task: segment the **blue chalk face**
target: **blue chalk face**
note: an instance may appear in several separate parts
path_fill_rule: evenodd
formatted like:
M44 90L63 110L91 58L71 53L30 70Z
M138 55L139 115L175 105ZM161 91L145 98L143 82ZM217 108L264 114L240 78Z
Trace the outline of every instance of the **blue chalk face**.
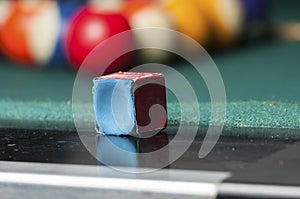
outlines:
M96 127L98 131L103 133L107 135L133 135L136 131L135 109L134 106L134 83L132 80L106 79L95 79L94 82L93 92L94 108L96 120Z

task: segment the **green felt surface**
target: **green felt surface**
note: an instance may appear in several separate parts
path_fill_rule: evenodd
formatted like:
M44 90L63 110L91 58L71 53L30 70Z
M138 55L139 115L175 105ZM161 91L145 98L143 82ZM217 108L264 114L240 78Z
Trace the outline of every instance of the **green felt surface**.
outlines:
M264 134L258 134L254 129L245 131L256 137L265 136L281 133L281 136L300 136L300 94L299 90L300 80L300 43L290 43L271 39L247 43L228 51L211 54L222 75L226 89L228 102L227 109L227 118L225 124L226 130L238 127L239 131L224 131L231 136L238 136L242 129L252 129L261 128L275 130ZM0 128L23 128L57 130L74 130L74 125L72 115L71 100L73 84L76 73L67 69L25 69L4 60L0 60ZM207 126L210 116L209 96L205 85L201 77L197 76L188 64L183 62L173 63L171 65L187 76L196 92L200 102L201 126ZM290 4L277 0L269 0L273 11L272 20L279 22L291 19L300 19L299 11ZM178 106L170 94L168 98L169 129L177 125L180 116ZM187 125L195 123L192 116L184 119ZM281 12L282 8L291 12Z
M211 55L220 71L223 78L226 90L228 101L234 101L255 100L262 101L275 100L291 102L300 102L300 95L299 90L300 80L299 76L300 72L300 43L291 43L272 40L268 40L246 45L233 49L228 52L223 52ZM7 61L0 61L0 99L6 99L14 101L45 101L45 100L58 102L71 100L73 85L76 74L72 71L67 69L48 69L44 70L34 69L25 69L18 66ZM179 63L172 63L171 66L177 69L187 76L190 82L198 93L199 101L209 101L209 96L204 83L200 77L196 75L190 66L187 63L181 62Z
M225 127L227 130L231 128L256 128L260 129L264 128L269 129L273 129L267 136L274 135L278 137L285 137L287 136L300 137L299 133L295 135L295 130L300 129L300 120L294 118L299 118L300 108L299 104L295 103L296 104L268 101L248 101L244 102L230 102L227 106L227 115L225 123ZM0 120L1 118L0 128L19 128L34 129L57 130L75 130L72 115L72 107L70 102L35 101L19 102L7 100L0 100ZM198 123L193 116L193 105L188 106L189 115L181 119L179 103L168 103L168 126L165 131L168 133L172 133L174 128L180 124L186 126L197 125ZM200 102L200 129L207 127L210 122L210 103L206 102ZM262 132L250 131L248 137L263 137L266 135L260 133ZM277 135L280 129L286 134ZM85 121L85 122L94 124L94 120ZM234 136L230 131L227 135ZM91 118L94 116L89 116L86 118Z
M215 54L213 57L222 75L226 89L228 101L227 111L226 128L237 127L249 128L296 129L300 129L300 112L299 108L300 96L298 85L300 85L300 58L299 54L300 50L300 43L289 43L274 41L269 41L264 41L240 47L229 52ZM74 125L72 116L71 101L73 83L76 74L66 69L50 69L46 70L22 69L8 62L1 62L0 69L0 98L0 128L23 128L57 130L74 130ZM201 125L207 127L210 116L210 109L209 96L204 83L199 76L194 75L193 71L187 63L173 63L174 67L186 75L197 92L200 101ZM174 103L172 98L168 98L169 126L173 126L179 123L180 115L178 104ZM192 115L190 118L184 118L187 124L194 123ZM261 136L254 133L254 136ZM193 112L191 109L191 116Z

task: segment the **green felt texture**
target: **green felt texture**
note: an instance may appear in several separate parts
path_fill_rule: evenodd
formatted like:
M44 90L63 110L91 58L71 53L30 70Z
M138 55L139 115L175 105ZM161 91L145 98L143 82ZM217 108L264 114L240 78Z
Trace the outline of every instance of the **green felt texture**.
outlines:
M72 115L72 107L70 102L32 101L22 101L22 102L7 100L0 100L0 128L10 128L33 129L58 130L74 130L74 125Z
M59 68L50 70L50 69L42 70L44 69L29 68L25 68L17 64L12 63L8 61L2 60L0 62L0 99L5 99L21 101L31 101L35 100L44 101L67 101L71 99L73 84L75 77L75 73L71 70Z
M300 94L299 90L300 80L299 76L300 72L300 43L292 43L269 40L255 43L239 47L223 53L211 54L220 71L223 78L226 90L228 101L235 101L254 100L261 101L276 100L283 101L300 102ZM30 101L34 100L41 101L70 101L71 99L74 80L76 74L72 71L65 69L50 69L42 70L21 68L7 61L0 61L0 99L6 99L18 101ZM200 101L209 101L209 96L204 82L194 72L190 66L186 63L172 63L171 66L181 71L187 76L197 93Z
M240 128L265 129L269 129L269 134L262 134L261 131L247 130L248 134L247 137L263 137L272 135L278 137L300 137L299 133L295 134L295 130L300 129L300 122L299 118L300 112L300 108L299 104L295 104L279 102L274 103L273 101L268 102L250 101L245 102L230 102L227 106L227 115L225 123L226 135L231 136L240 136L240 133L233 133L227 129L239 127ZM72 105L68 102L42 102L38 101L26 102L19 102L7 100L0 100L0 120L1 118L0 128L19 128L34 129L57 130L75 130L72 115ZM193 105L186 106L189 114L181 118L179 103L168 103L168 127L165 131L168 133L174 133L173 129L177 127L180 124L186 126L197 125L198 123L193 116L194 112ZM201 116L199 123L201 129L209 125L210 117L210 103L201 102L199 111ZM278 135L279 129L284 133ZM91 120L86 123L95 123ZM86 118L91 118L94 116L89 116Z
M299 14L300 1L298 0L290 0L286 1L278 0L267 0L268 5L269 9L270 17L269 15L270 21L278 23L283 23L281 22L300 20L300 12Z

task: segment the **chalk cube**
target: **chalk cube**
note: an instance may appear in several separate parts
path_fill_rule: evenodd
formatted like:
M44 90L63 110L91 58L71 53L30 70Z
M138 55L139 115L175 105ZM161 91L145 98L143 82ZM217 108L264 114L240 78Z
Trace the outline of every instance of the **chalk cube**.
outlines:
M165 83L163 75L159 73L144 73L122 72L119 72L99 77L94 79L93 95L95 116L96 120L96 131L109 135L140 135L152 132L157 132L165 128L167 122L166 99L166 94Z

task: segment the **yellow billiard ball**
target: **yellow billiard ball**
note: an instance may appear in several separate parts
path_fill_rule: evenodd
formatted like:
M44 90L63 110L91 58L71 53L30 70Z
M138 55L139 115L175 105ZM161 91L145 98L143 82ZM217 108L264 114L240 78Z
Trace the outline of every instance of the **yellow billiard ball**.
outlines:
M175 23L176 30L192 38L204 46L207 46L209 39L209 29L208 24L203 14L200 10L199 8L196 0L188 0L190 1L182 0L161 0L161 2L166 11L170 13L173 16Z
M243 25L244 17L243 8L240 0L196 0L201 10L205 17L209 22L209 24L212 30L212 34L214 38L214 45L220 47L228 46L234 43L236 38L238 38L241 33Z

